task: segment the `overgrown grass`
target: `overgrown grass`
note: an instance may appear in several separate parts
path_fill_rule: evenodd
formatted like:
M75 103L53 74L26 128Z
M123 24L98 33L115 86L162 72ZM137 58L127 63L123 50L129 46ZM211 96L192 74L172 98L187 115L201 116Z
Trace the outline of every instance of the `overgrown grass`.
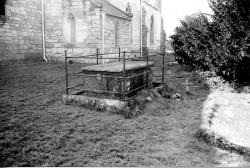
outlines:
M16 67L0 67L0 140L0 166L213 166L215 161L213 148L202 142L199 142L194 136L200 124L200 116L203 101L205 100L209 91L200 87L191 88L192 95L185 94L185 77L191 74L181 75L182 72L175 73L178 67L171 67L166 70L166 77L167 85L172 88L173 93L180 93L185 98L180 101L172 99L161 99L146 104L144 113L132 119L126 119L120 115L103 112L99 112L88 110L78 107L64 105L61 101L64 90L64 64L39 64L41 65ZM81 65L76 64L71 64L70 68L78 71Z

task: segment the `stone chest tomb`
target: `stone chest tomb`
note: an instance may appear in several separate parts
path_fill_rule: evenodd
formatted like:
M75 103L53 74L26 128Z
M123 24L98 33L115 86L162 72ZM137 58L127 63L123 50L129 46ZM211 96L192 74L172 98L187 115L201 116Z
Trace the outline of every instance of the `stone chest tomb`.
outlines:
M81 80L81 84L74 87L70 87L66 83L67 93L64 97L65 104L76 104L87 107L96 108L96 106L103 106L121 108L125 107L127 102L137 96L138 91L142 90L148 86L152 83L152 77L151 70L155 63L151 61L133 61L129 60L127 61L116 62L98 65L91 65L80 68L82 69L76 74ZM67 72L67 66L66 69Z
M66 93L63 98L65 104L75 104L79 106L90 107L95 109L98 107L103 106L107 108L116 108L121 109L134 102L134 100L143 89L151 89L152 86L159 81L158 77L162 77L160 83L164 83L165 61L165 52L149 52L145 53L141 52L125 52L112 53L100 54L98 48L95 55L73 55L67 56L67 52L65 50L66 89ZM81 64L84 66L74 73L68 71L68 63L75 59L75 60L84 59L92 59L91 62L96 61L95 65L85 64ZM98 63L102 62L102 64Z
M84 89L92 91L103 91L104 95L107 95L108 98L122 100L123 96L122 91L123 93L123 83L126 83L124 88L126 93L125 97L128 98L135 96L137 91L144 88L147 84L151 82L150 77L147 82L147 74L143 73L147 71L147 61L127 61L125 65L125 74L123 74L123 62L119 62L111 63L100 65L95 65L84 67L81 70L82 73L90 76L83 76L83 85ZM151 67L155 64L152 62L148 62L148 67ZM97 77L90 77L92 75L97 75ZM123 75L125 75L125 81L123 81Z

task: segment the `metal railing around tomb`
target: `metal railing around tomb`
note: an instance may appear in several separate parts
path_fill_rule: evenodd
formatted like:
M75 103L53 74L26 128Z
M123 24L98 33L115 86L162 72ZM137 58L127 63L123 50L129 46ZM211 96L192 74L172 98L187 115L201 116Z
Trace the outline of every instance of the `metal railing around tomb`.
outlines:
M114 53L100 53L98 48L96 51L96 54L82 55L76 54L78 55L70 55L69 57L66 50L64 54L65 60L65 82L66 94L69 95L69 90L80 90L81 93L87 92L101 94L117 94L122 96L122 101L126 102L127 101L131 100L136 97L136 95L132 97L125 97L132 92L136 92L144 88L149 88L149 73L153 74L154 71L160 71L160 75L152 76L156 78L161 78L159 83L165 83L165 70L166 66L165 61L165 51L159 52L151 52L147 51L139 52L132 52L134 51L129 52L123 51L119 48L119 51ZM87 74L80 71L80 72L69 73L68 68L68 62L73 59L81 59L94 60L91 62L95 62L95 65L99 65L101 61L102 63L106 60L118 61L123 63L122 75L118 76L114 75L115 76L109 75L99 75ZM73 86L69 86L69 76L77 76L99 78L107 78L120 79L122 82L122 91L118 91L116 92L112 91L96 90L78 88L84 85L81 83ZM126 65L127 61L146 61L146 71L133 75L128 76L126 72ZM126 91L126 80L129 79L135 78L142 75L146 75L146 84L142 84L142 85L129 91ZM149 61L158 62L157 65L151 68L149 62ZM110 55L116 55L116 57L110 57Z

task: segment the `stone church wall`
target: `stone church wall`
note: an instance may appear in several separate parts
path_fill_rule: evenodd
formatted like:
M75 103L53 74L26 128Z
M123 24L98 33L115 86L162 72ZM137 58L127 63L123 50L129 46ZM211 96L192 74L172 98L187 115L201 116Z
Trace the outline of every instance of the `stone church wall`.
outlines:
M133 13L132 24L131 22L132 30L131 49L134 50L139 50L140 48L140 0L108 0L109 2L120 9L124 11L126 11L126 8L128 4L129 3L131 7L131 12Z
M120 47L122 50L123 51L129 51L131 48L131 34L132 32L131 25L130 21L124 19L120 19L112 16L106 15L105 26L105 43L104 41L105 47L105 53L116 52L118 52ZM118 44L116 47L115 42L115 24L118 23Z
M51 58L55 57L59 59L63 59L63 54L66 49L69 55L77 55L95 54L98 47L102 53L118 52L119 47L125 50L131 50L131 25L129 20L124 19L116 17L106 14L104 20L104 46L102 44L102 22L103 24L100 8L93 7L93 5L88 1L72 0L72 4L65 4L63 0L47 0L46 7L46 30L46 53L47 57ZM70 33L68 26L70 23L66 21L69 14L74 16L76 24L76 41L72 42L67 39L67 34ZM119 44L118 47L115 43L115 25L117 22L119 25ZM87 62L89 63L97 61L95 60L85 60L81 59L80 62ZM104 51L102 51L103 47L104 47Z
M89 0L44 0L45 6L45 26L46 56L49 60L54 58L63 59L65 50L67 50L69 55L78 54L78 55L91 54L95 54L98 47L102 52L117 52L120 47L122 51L139 50L140 48L140 0L107 0L114 6L125 12L129 2L133 15L132 20L113 16L110 14L105 14L104 37L104 46L102 39L102 17L100 8L94 7ZM0 61L8 60L29 59L42 59L42 17L41 0L7 0L6 7L6 22L2 27L0 24ZM146 11L145 25L149 28L151 15L154 15L155 19L155 40L154 44L150 44L148 32L147 43L149 47L154 49L159 48L161 27L160 22L161 15L160 11L149 5L143 1L143 6ZM69 26L71 22L69 18L74 18L75 35L75 39L68 33L72 33ZM117 22L119 33L116 34L116 26Z
M26 59L42 59L42 45L41 12L41 1L37 0L7 0L5 6L6 12L5 17L5 21L4 25L0 25L0 61L4 61Z
M86 5L80 0L74 0L69 7L68 4L64 4L62 0L49 0L46 4L46 15L45 19L46 21L45 25L46 41L46 53L47 57L52 58L57 57L55 58L62 59L65 50L67 50L68 55L77 55L75 54L81 55L86 54L95 53L97 48L100 48L100 21L101 23L100 16L100 11L96 9L91 9L90 5L86 0ZM68 39L67 35L70 31L68 27L70 24L67 18L70 14L73 16L76 24L75 31L76 40L73 42Z
M150 49L159 49L160 47L161 29L161 13L160 9L161 1L159 0L142 0L142 6L146 12L145 19L145 24L148 30L147 33L147 47ZM131 7L131 12L133 13L132 24L132 49L137 51L140 47L140 0L108 0L109 2L113 4L120 9L126 12L126 8L129 3ZM154 16L154 29L155 27L154 35L154 39L155 39L153 44L150 43L150 22L151 16Z
M162 26L161 25L161 14L159 10L147 3L144 3L143 8L144 8L146 12L145 21L145 25L146 25L148 29L147 42L148 48L152 49L153 50L158 50L160 49L161 31ZM150 33L151 17L153 17L154 23L154 38L153 43L151 43L150 38Z

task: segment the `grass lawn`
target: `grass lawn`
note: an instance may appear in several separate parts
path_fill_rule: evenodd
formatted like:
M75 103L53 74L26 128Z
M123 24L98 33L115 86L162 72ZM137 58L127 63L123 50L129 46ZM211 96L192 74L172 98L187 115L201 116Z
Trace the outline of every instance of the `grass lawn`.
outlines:
M200 87L195 87L191 90L193 94L189 95L185 94L185 87L182 83L186 82L182 71L175 72L179 68L175 66L167 68L166 83L177 92L183 95L184 99L180 101L172 99L162 99L152 102L146 109L144 114L132 119L124 119L124 117L106 112L103 113L84 109L79 107L69 106L63 104L61 99L64 91L64 66L62 63L50 64L41 64L36 65L0 67L0 161L0 166L167 166L212 166L216 164L215 149L206 144L197 140L194 135L200 125L202 104L210 92ZM79 70L80 64L72 64L70 69Z

